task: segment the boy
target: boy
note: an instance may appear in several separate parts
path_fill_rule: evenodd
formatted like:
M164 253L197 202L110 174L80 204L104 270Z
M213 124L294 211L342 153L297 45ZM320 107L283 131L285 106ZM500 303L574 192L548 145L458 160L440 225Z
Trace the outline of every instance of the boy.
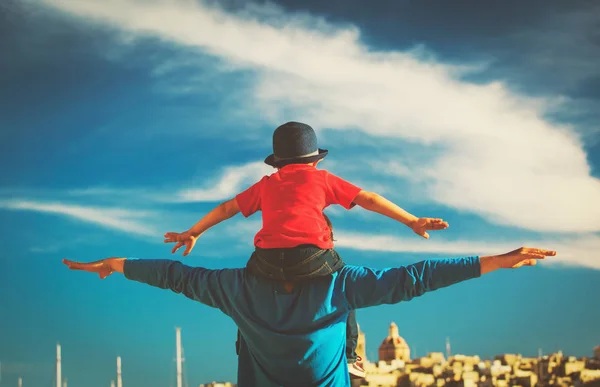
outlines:
M185 245L184 257L191 252L198 237L210 228L240 212L247 218L258 211L262 212L263 227L254 238L255 250L247 264L247 269L256 275L277 281L305 281L332 274L343 267L344 263L333 248L332 231L323 215L323 211L328 205L337 204L349 210L356 205L391 218L408 226L419 235L428 239L427 230L439 230L447 228L448 224L441 219L417 218L381 196L364 190L324 170L316 169L316 165L328 154L327 150L318 148L316 134L308 124L289 122L276 129L273 135L273 153L265 159L265 163L277 168L277 172L265 177L234 198L221 204L211 211L189 230L182 233L165 233L165 243L177 242L171 253ZM353 376L364 377L364 371L355 356L356 341L350 343L348 351L349 370ZM351 314L349 321L353 329L356 323Z

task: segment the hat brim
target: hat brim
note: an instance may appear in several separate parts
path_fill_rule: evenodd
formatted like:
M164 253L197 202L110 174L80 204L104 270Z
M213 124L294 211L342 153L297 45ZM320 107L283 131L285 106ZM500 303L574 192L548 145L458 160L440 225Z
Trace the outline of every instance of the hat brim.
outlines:
M317 155L305 157L289 159L281 160L276 160L274 154L270 155L263 161L268 165L278 168L291 164L306 163L311 163L319 160L323 158L328 155L328 150L319 148L318 151L319 153Z

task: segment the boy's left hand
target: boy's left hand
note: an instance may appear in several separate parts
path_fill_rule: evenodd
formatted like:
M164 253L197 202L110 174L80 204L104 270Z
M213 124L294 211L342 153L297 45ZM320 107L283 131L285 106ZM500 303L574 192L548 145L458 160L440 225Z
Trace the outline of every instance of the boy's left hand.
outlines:
M417 234L425 238L425 239L429 239L429 234L425 231L430 230L441 230L445 229L449 227L448 223L438 218L419 218L410 226L413 231Z
M186 247L185 251L183 252L183 256L187 256L192 250L195 245L196 241L198 237L194 236L187 232L180 233L172 232L167 232L164 236L165 240L163 241L166 243L170 243L177 242L172 251L172 255L183 246L185 245Z

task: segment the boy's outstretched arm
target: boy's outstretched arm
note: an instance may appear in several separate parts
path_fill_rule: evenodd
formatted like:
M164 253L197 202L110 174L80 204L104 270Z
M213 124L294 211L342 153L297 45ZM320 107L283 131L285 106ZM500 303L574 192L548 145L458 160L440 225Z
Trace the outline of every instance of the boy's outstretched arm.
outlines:
M419 235L427 239L430 237L426 230L440 230L448 228L448 223L439 218L419 218L411 214L385 198L375 193L362 190L359 192L353 202L367 210L375 212L388 217L406 225Z
M237 200L234 198L218 205L201 219L186 232L193 236L198 237L212 227L234 216L240 212Z
M234 216L241 211L235 198L220 204L208 213L187 231L182 233L170 232L165 233L164 238L165 238L164 242L167 243L177 242L172 251L174 253L185 244L186 248L182 256L187 256L193 248L198 237L212 227Z

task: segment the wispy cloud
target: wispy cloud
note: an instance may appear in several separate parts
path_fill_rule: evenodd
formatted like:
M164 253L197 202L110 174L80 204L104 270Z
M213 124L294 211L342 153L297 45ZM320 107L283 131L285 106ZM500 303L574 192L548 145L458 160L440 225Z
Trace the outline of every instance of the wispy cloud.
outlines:
M150 212L129 210L118 208L112 208L88 207L77 205L66 204L57 202L42 202L14 199L16 200L4 200L0 201L0 208L18 211L31 211L55 214L102 226L103 227L123 231L134 234L145 236L156 236L157 232L149 226L145 221L151 214Z
M249 187L263 177L274 172L273 168L261 162L253 162L245 164L225 166L213 176L198 184L192 183L180 186L169 190L163 187L127 188L120 188L105 186L99 186L58 191L44 192L46 197L50 195L61 198L68 197L79 199L84 198L111 200L118 203L129 202L134 202L138 204L171 203L216 202L232 198L241 191ZM37 190L31 190L21 189L18 193L33 195Z
M46 253L54 253L64 249L67 247L78 246L82 244L87 243L93 242L94 238L88 236L84 237L66 238L61 241L57 241L53 240L52 242L45 244L40 244L29 247L29 251L33 253L45 254Z
M238 193L274 170L262 162L254 162L246 164L227 166L200 185L190 184L184 188L177 188L170 192L163 188L121 188L102 186L63 190L15 189L3 189L0 193L0 209L19 211L30 211L56 214L104 227L142 236L156 237L163 234L157 231L160 226L161 231L176 230L188 227L194 216L186 215L180 210L167 210L163 207L170 205L200 202L217 202L232 198ZM228 235L237 236L247 230L258 231L259 227L255 222L244 222L228 229ZM59 245L41 246L31 247L32 252L47 252L57 250ZM252 238L250 235L247 242L251 245ZM152 211L142 210L152 206ZM127 210L123 206L131 206Z
M203 184L203 188L196 188L192 187L179 190L174 197L173 201L191 202L214 201L218 201L231 198L243 190L259 180L264 176L273 173L275 170L262 162L254 162L243 165L226 167L219 177L213 180Z
M29 250L32 253L53 253L58 251L61 247L60 245L56 244L51 244L53 245L48 245L43 247L37 246L30 247Z
M412 253L426 253L454 255L487 255L502 254L523 246L557 250L557 256L547 259L547 264L558 264L570 266L577 266L600 269L600 259L598 255L600 248L600 237L591 235L575 238L568 238L529 240L491 241L476 241L466 240L446 241L437 239L427 240L416 240L416 238L400 238L388 235L375 235L347 232L341 230L336 232L337 246L362 251L370 251Z
M337 27L305 14L288 14L277 8L252 7L235 14L197 2L161 1L143 2L116 0L99 2L88 0L41 0L46 4L74 15L97 21L138 36L152 36L217 57L238 68L255 71L256 81L251 92L253 106L274 123L280 123L291 112L320 128L356 129L381 138L394 137L418 144L433 145L439 150L426 165L413 172L422 181L428 198L437 203L476 213L496 223L540 231L587 232L600 230L600 181L592 176L580 140L571 128L548 122L542 118L555 101L526 98L511 92L501 83L474 85L456 79L458 68L435 62L418 52L375 52L360 43L360 32L354 27ZM182 197L197 200L221 197L232 192L231 186L224 184L217 189L188 190Z

